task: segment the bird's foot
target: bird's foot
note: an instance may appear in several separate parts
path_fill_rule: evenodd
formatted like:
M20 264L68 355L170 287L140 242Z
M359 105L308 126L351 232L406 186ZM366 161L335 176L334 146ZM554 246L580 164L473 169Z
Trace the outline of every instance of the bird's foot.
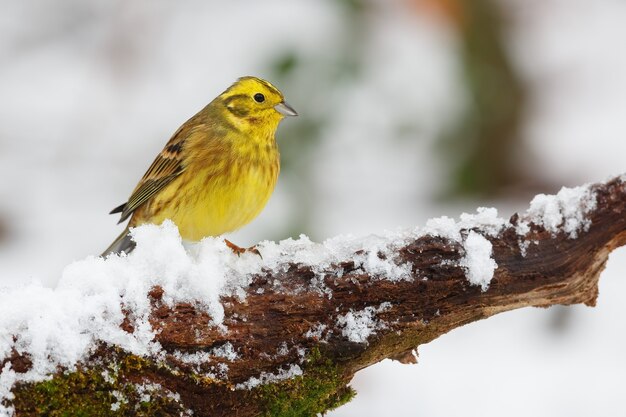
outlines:
M256 247L257 246L248 247L250 248L243 248L239 246L238 246L226 239L224 239L225 244L236 254L239 256L247 252L256 254L257 255L262 258L261 254Z

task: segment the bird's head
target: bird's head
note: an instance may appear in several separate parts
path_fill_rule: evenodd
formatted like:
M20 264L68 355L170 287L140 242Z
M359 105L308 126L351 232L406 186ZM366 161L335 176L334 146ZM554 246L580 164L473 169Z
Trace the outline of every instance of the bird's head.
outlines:
M285 101L281 92L269 82L255 77L247 76L239 79L223 93L219 97L219 99L226 109L230 119L234 121L239 125L274 127L286 116L297 116L297 112L290 106Z

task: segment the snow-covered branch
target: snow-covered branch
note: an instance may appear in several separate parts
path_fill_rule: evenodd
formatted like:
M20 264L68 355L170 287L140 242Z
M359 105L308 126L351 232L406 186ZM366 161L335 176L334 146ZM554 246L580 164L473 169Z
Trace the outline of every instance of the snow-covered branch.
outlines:
M562 190L555 196L536 196L526 213L502 220L495 209L479 209L475 215L463 214L458 222L448 218L431 219L424 228L363 238L339 237L318 245L303 237L278 243L263 242L257 246L263 258L253 254L233 255L220 239L207 239L196 245L184 247L172 223L135 229L137 248L129 257L89 258L68 266L56 290L34 285L0 291L0 414L35 415L59 413L90 415L161 415L228 416L278 415L294 409L301 415L312 415L342 404L353 395L347 385L356 371L389 357L410 363L415 348L461 325L518 307L581 303L595 305L598 279L611 250L626 243L626 180L625 176L600 184Z

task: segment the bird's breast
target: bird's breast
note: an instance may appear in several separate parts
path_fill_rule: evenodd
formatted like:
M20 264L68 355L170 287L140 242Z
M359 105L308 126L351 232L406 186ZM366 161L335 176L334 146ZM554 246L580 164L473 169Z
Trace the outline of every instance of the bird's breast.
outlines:
M197 241L207 236L216 236L236 230L253 220L262 210L268 201L275 187L279 172L279 158L277 152L270 152L262 158L249 159L245 158L238 158L223 166L218 170L209 168L199 171L198 175L193 179L194 185L190 187L190 195L186 196L187 204L181 205L179 210L174 214L172 219L178 226L182 237L188 240Z

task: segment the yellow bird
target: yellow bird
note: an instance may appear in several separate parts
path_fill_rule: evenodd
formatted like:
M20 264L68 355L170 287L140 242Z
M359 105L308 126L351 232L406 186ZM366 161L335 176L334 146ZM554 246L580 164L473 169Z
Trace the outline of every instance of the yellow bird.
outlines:
M159 224L168 218L178 226L182 238L189 241L198 241L207 236L216 236L236 230L253 220L262 210L273 192L280 169L279 153L275 139L275 133L280 122L286 116L297 116L297 112L286 103L281 92L267 81L254 77L242 77L179 128L173 135L135 188L127 202L112 210L110 214L121 213L120 223L131 217L127 227L102 255L133 251L135 244L129 236L129 228L148 223ZM225 241L235 252L240 253L245 250Z

